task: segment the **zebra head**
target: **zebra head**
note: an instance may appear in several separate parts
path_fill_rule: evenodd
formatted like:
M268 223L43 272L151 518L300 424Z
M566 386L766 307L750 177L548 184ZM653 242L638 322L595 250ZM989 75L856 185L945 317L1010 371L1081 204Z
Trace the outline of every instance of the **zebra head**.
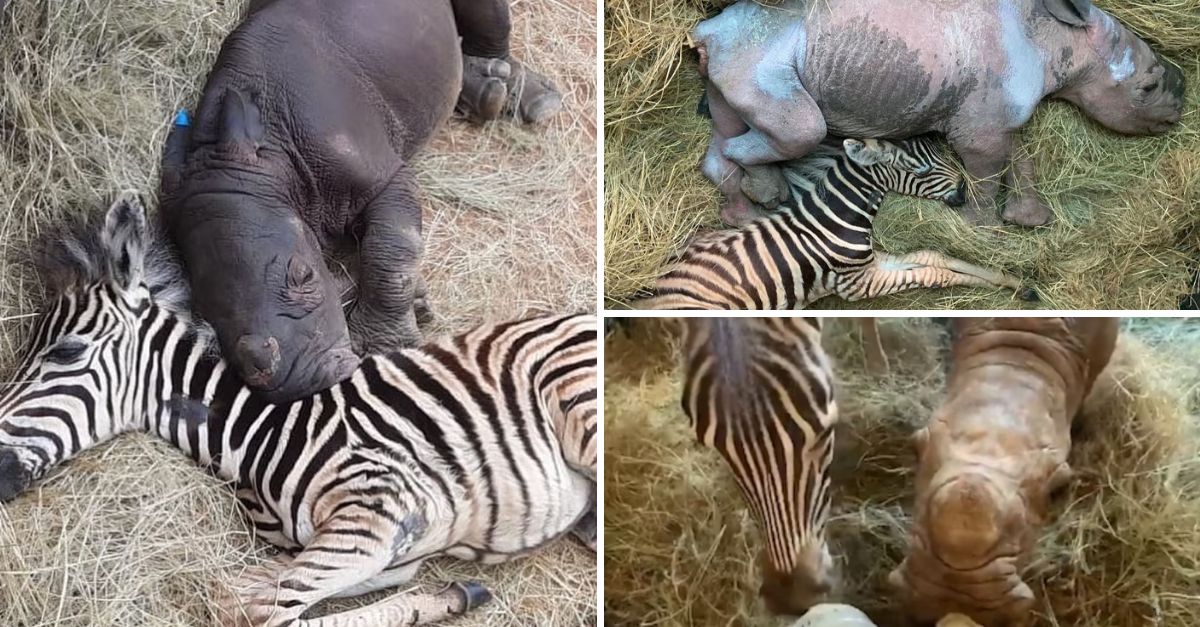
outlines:
M902 140L894 141L879 139L844 139L843 147L849 160L859 166L885 191L891 191L906 195L942 201L953 207L962 206L966 201L966 177L951 157L949 149L932 135L924 135Z
M145 330L154 308L143 270L147 242L145 213L137 199L126 195L111 206L101 227L63 238L46 247L38 260L38 269L51 299L35 322L11 382L0 388L0 502L11 500L56 465L94 445L139 425L146 413L138 410L143 400L137 390L143 369L137 365Z
M833 395L831 368L820 343L820 320L792 318L688 318L685 327L685 378L683 406L700 441L722 453L765 540L761 558L763 582L760 592L769 610L779 614L800 614L822 601L833 588L834 571L824 532L830 505L829 465L832 461L837 408Z

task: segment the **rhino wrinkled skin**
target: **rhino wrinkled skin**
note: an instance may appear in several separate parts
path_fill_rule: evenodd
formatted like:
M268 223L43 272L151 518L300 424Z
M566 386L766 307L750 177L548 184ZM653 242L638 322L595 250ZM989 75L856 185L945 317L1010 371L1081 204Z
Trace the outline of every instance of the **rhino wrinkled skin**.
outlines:
M965 614L986 627L1020 627L1030 624L1034 594L1020 578L1021 569L1029 562L1038 531L1047 520L1052 492L1067 485L1072 475L1068 462L1072 422L1097 377L1110 360L1118 330L1118 320L1107 318L976 318L955 320L951 364L945 400L937 407L927 426L913 434L918 458L914 520L904 561L889 577L910 617L921 624L931 623L951 611Z
M1014 142L1038 103L1046 97L1071 101L1089 116L1114 131L1133 135L1164 134L1181 116L1184 86L1182 74L1111 16L1085 0L783 0L772 4L742 0L693 29L713 125L713 138L700 168L728 197L721 216L736 224L751 217L755 202L771 207L785 194L772 163L804 156L828 134L858 137L907 137L929 132L944 133L978 184L976 198L963 212L974 223L996 223L996 196L1002 181L1011 189L1002 217L1023 225L1044 224L1052 215L1033 190L1033 163L1027 158L1013 159Z
M421 209L410 161L429 135L451 115L461 83L463 65L451 2L270 0L253 2L243 22L227 37L207 81L191 128L176 127L164 153L161 215L189 270L197 311L214 326L223 353L249 384L277 402L310 394L346 378L359 364L354 350L376 352L418 342L424 286L417 269L421 253ZM356 246L361 259L357 303L347 319L338 287L321 251Z

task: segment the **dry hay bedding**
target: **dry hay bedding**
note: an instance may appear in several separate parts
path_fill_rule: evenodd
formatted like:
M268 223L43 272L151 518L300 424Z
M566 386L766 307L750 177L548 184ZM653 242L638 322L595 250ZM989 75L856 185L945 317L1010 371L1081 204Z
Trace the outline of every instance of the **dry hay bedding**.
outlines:
M1007 270L1028 281L1041 294L1043 307L1055 309L1174 309L1188 288L1190 272L1200 265L1200 0L1096 0L1097 5L1108 10L1183 69L1188 84L1183 120L1167 137L1127 138L1107 131L1064 102L1043 103L1023 133L1023 149L1034 157L1040 192L1055 213L1052 225L1032 230L1014 226L972 229L945 204L889 195L875 224L876 246L893 254L931 248L981 265ZM649 286L667 262L698 229L720 228L718 191L697 170L709 138L709 121L695 114L702 87L687 40L690 28L728 2L720 0L605 0L605 293L610 306L622 306L638 288ZM961 288L922 290L851 304L833 296L817 302L812 308L950 309L1030 308L1007 291Z
M1071 486L1043 534L1025 578L1039 595L1036 624L1081 627L1189 627L1200 624L1200 362L1200 320L1137 319L1125 322L1116 357L1085 406L1069 462L1082 478ZM605 402L605 624L615 625L779 625L757 601L759 536L727 468L716 453L697 445L680 408L673 329L663 321L640 321L628 336L619 332L606 341ZM882 626L895 626L885 576L904 554L904 533L911 521L913 453L908 434L929 416L941 397L946 333L929 319L890 319L879 328L893 370L881 380L865 374L857 323L841 318L828 324L824 341L835 366L842 423L833 471L832 549L841 570L845 598L865 608Z
M68 214L102 210L120 189L155 190L158 155L172 111L193 103L225 33L236 23L245 2L152 0L55 0L9 3L0 15L0 348L0 372L9 372L36 308L40 290L21 263L28 242ZM502 122L480 128L456 120L440 132L419 163L425 198L426 268L440 333L534 309L569 311L595 307L595 11L589 0L519 0L514 3L515 53L550 75L564 90L565 110L544 129L529 130ZM211 625L212 589L268 553L264 544L254 541L229 490L165 444L137 434L85 454L16 502L0 507L0 625ZM416 585L433 586L457 577L482 580L497 594L492 604L451 624L594 624L595 556L572 541L563 541L530 558L494 568L441 559L424 570Z

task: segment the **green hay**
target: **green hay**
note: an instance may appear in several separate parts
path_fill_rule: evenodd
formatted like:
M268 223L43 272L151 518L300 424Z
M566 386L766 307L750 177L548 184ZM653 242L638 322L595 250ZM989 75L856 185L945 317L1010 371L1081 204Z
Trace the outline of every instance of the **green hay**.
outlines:
M1038 594L1037 627L1190 627L1200 623L1200 402L1200 321L1169 319L1127 320L1116 356L1085 405L1069 462L1081 477L1057 505L1024 576ZM616 333L606 343L605 434L605 619L610 626L783 625L787 622L770 616L757 599L759 534L720 455L697 445L680 408L673 327L639 321L632 334ZM834 480L831 543L842 574L838 598L863 607L882 627L899 627L884 578L903 556L911 506L914 459L908 435L929 416L942 397L945 332L927 319L882 320L879 331L892 368L885 378L866 374L857 322L843 318L829 322L824 343L834 363L842 421L832 473Z
M1042 307L1056 309L1174 309L1190 284L1190 272L1200 264L1200 0L1111 0L1098 2L1184 70L1188 88L1182 123L1164 137L1130 138L1110 133L1064 102L1043 103L1023 133L1022 148L1035 159L1039 192L1056 214L1049 227L970 228L953 209L937 202L889 196L874 229L877 248L895 253L932 249L1021 276L1039 291ZM721 195L697 170L709 138L709 121L694 113L702 88L687 40L689 30L723 3L694 0L611 0L605 4L605 291L609 306L622 307L637 289L648 286L697 229L721 228L718 211ZM1030 308L1007 291L953 288L915 291L854 304L832 297L814 303L813 308L948 309Z

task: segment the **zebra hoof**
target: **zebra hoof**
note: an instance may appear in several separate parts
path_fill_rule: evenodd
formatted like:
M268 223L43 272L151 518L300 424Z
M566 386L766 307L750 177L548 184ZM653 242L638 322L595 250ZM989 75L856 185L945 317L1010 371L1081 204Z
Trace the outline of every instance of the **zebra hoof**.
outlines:
M1020 299L1027 302L1040 302L1040 297L1036 290L1029 287L1025 287L1018 290L1017 294Z
M450 587L456 590L462 596L464 603L463 611L466 612L485 604L492 600L493 596L489 590L481 583L472 581L465 582L454 582Z

